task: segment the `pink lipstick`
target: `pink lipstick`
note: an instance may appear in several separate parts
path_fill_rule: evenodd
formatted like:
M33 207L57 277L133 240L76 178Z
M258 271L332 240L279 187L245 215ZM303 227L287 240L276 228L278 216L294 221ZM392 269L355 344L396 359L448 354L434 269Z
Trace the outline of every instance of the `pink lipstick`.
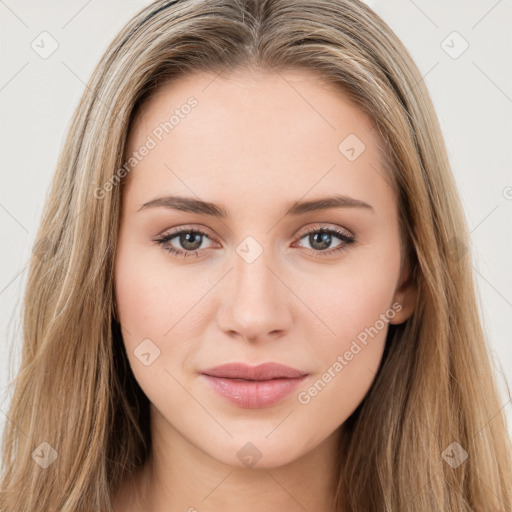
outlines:
M264 408L274 405L297 388L305 379L308 373L277 363L267 363L256 366L252 366L242 363L230 363L208 369L200 372L215 391L226 398L239 407L248 408Z

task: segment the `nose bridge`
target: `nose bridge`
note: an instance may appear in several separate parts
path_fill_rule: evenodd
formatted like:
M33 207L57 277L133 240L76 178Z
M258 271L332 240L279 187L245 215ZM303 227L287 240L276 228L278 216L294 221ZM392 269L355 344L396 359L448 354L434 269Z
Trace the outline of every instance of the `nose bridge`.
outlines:
M248 251L244 252L248 244L243 243L236 249L237 255L234 259L234 264L235 294L238 300L242 297L250 297L254 300L268 299L271 295L275 295L276 291L276 283L271 281L276 279L269 269L272 265L272 258L270 253L270 249L262 250L260 254L254 254L256 249L250 246ZM263 300L266 304L268 300Z
M276 260L271 253L271 249L265 248L252 238L248 237L235 249L233 256L233 268L230 274L232 282L227 293L223 293L222 303L221 328L227 331L235 331L244 337L254 339L265 336L276 331L282 331L288 329L290 324L290 312L287 305L285 287L275 275Z

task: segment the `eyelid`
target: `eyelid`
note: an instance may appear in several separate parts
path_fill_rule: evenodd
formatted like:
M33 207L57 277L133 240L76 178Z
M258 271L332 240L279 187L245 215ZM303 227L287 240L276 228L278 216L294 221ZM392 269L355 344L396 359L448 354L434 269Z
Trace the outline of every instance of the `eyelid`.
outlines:
M211 234L213 233L210 229L203 225L193 224L195 225L181 225L177 227L164 230L164 231L156 236L157 239L165 237L177 236L183 232L194 232L204 236L213 241L218 241L216 236Z
M354 238L354 235L347 229L339 226L326 223L316 223L308 228L304 228L304 231L300 230L296 236L302 238L309 233L314 232L321 230L335 231L340 233L349 238Z

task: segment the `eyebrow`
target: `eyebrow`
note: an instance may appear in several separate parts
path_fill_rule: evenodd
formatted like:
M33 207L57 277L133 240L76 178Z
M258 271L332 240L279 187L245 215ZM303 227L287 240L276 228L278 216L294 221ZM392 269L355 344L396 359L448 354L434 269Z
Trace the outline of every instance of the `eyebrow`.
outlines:
M206 215L223 219L227 218L229 215L228 211L221 205L192 198L177 196L167 196L156 198L141 205L138 212L149 208L162 207L181 211ZM335 195L307 201L296 201L291 203L286 211L285 216L296 216L312 212L321 211L332 208L349 207L351 208L356 207L374 210L370 204L348 196L340 195Z

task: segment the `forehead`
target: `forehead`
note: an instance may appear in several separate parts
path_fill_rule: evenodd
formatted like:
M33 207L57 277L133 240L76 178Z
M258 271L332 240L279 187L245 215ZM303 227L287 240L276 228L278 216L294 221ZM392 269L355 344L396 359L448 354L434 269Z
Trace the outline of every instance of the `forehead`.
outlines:
M137 184L137 194L177 191L195 195L222 197L232 189L244 194L244 200L260 193L281 193L283 200L288 192L292 200L309 192L315 193L350 190L361 193L366 187L370 193L377 183L388 181L382 166L381 142L370 118L350 102L344 92L334 84L323 81L313 72L312 71L246 72L229 74L197 73L187 75L160 87L144 105L136 117L127 141L126 160L145 146L151 147L144 157L136 161L129 175L129 181Z

